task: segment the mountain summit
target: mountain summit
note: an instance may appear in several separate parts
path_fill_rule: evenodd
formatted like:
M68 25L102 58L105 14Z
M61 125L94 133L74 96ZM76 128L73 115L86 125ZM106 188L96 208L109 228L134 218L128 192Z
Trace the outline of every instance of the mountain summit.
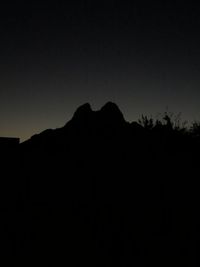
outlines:
M89 123L112 125L117 125L121 124L125 122L123 115L119 108L115 103L111 102L107 102L101 109L97 111L93 111L90 104L86 103L80 106L75 112L73 116L72 121L82 124Z
M101 116L105 121L109 121L113 123L124 123L125 121L125 120L122 113L119 108L115 103L111 102L107 102L101 109L99 112L100 112Z
M76 120L82 120L82 119L84 120L89 118L93 112L91 108L91 105L88 103L86 103L84 104L79 107L78 107L73 116L73 119Z

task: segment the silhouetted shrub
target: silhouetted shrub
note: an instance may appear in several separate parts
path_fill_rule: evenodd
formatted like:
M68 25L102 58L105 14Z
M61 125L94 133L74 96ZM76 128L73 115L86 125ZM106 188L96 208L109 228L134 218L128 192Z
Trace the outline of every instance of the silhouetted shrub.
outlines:
M154 128L155 124L153 118L151 117L149 118L145 115L144 117L143 113L141 119L138 120L138 123L146 129L150 130Z
M178 113L176 116L174 113L170 112L164 112L164 114L158 115L160 116L156 119L153 119L152 116L149 117L145 115L142 115L142 116L138 121L139 124L143 127L148 130L152 130L154 129L159 130L157 129L162 129L166 131L174 131L182 133L186 133L188 131L186 125L187 125L187 121L182 121L181 117L181 113Z
M190 133L193 135L191 136L200 137L200 122L196 121L195 120L192 124L192 126L190 128Z

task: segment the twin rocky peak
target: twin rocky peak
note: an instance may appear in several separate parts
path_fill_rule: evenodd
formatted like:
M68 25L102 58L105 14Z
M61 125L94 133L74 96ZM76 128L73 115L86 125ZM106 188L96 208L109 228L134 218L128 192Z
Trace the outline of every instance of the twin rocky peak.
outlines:
M72 121L79 123L93 123L104 124L109 125L107 124L114 125L120 125L125 123L125 121L124 117L122 113L116 104L112 102L107 102L101 109L97 111L93 111L89 103L86 103L80 106L76 111L73 116Z
M127 124L122 113L116 104L112 102L108 102L99 110L93 111L89 103L86 103L80 106L75 112L71 120L64 125L64 127L53 130L52 129L48 129L39 134L34 135L28 140L24 142L26 143L30 141L39 141L43 142L45 140L53 138L58 138L60 139L65 138L65 134L73 134L71 133L77 134L77 130L79 132L85 131L87 129L92 129L96 132L97 131L113 131L121 129L125 125Z

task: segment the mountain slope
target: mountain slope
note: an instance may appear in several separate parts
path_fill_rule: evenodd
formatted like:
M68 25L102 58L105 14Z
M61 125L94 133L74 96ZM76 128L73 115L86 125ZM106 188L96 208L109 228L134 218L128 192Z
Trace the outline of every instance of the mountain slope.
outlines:
M19 206L24 208L21 220L21 230L27 238L21 240L25 247L19 249L29 263L31 258L35 264L39 261L51 266L63 261L68 265L73 261L72 266L81 266L85 263L89 266L108 266L116 264L120 266L147 266L151 263L155 266L188 266L195 261L195 243L199 236L195 226L200 220L196 212L199 204L197 165L198 159L197 152L199 147L189 136L179 135L171 130L149 130L136 123L129 123L125 121L123 115L116 104L109 102L98 111L93 111L88 103L78 108L71 120L64 127L53 130L47 130L20 145L21 191Z

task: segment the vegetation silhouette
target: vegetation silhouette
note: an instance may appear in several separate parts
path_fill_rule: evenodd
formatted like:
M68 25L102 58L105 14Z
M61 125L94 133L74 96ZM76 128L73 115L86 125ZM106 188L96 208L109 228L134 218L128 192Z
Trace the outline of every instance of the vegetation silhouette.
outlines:
M200 124L196 121L189 130L180 120L180 116L175 117L166 112L160 120L143 116L136 122L128 123L124 118L122 113L116 104L108 102L99 111L93 111L88 103L78 108L70 121L63 127L54 130L50 129L36 135L9 151L9 155L15 155L14 159L9 161L7 168L14 163L15 168L10 168L4 179L9 179L10 183L4 187L10 188L14 186L6 205L2 204L2 215L4 210L3 228L7 227L8 231L4 231L4 240L8 243L4 250L12 248L15 262L28 266L35 266L39 263L48 266L57 266L62 263L73 266L134 266L198 266L198 242L200 235L198 227L200 222L199 211L200 198L199 193L199 162L200 140Z

